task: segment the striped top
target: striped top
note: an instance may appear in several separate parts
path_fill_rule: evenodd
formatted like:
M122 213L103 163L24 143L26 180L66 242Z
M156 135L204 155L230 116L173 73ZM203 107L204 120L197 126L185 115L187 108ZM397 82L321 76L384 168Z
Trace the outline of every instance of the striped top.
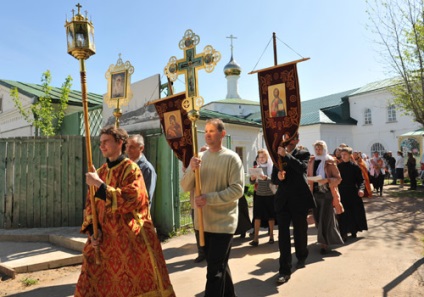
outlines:
M256 194L260 196L272 196L274 195L272 192L270 188L271 181L270 176L272 172L268 173L267 171L267 167L261 167L263 171L264 175L267 175L267 180L263 180L259 178L256 181L258 185L257 189L256 190Z

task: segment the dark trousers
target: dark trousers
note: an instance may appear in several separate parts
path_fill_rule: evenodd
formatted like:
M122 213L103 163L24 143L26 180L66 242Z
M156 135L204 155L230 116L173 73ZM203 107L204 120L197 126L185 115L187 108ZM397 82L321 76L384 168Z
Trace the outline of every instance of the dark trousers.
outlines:
M410 176L410 185L411 189L412 189L416 190L417 186L417 183L416 176L414 173L411 178Z
M307 211L298 213L286 211L279 211L276 215L279 225L278 229L279 239L278 239L280 255L279 262L279 274L290 275L292 266L291 246L290 231L290 225L292 222L293 228L293 233L295 250L295 254L298 260L302 260L306 259L308 255L307 242L307 231L308 227L307 218Z
M205 291L205 297L234 297L235 295L234 287L228 263L233 236L232 234L213 233L205 232L205 252L207 264L207 279Z

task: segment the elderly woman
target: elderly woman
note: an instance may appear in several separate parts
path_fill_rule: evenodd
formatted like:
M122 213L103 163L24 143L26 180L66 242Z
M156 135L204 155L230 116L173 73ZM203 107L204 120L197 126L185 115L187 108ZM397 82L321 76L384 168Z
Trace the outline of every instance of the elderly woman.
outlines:
M314 210L314 217L318 231L317 237L317 241L321 246L320 254L326 254L329 250L329 245L339 244L343 244L344 242L340 234L338 224L334 213L339 214L343 212L343 207L340 201L340 197L337 186L341 181L341 179L336 160L327 153L327 146L324 141L320 140L313 144L315 155L311 155L308 165L308 181L310 188L314 195L317 206Z

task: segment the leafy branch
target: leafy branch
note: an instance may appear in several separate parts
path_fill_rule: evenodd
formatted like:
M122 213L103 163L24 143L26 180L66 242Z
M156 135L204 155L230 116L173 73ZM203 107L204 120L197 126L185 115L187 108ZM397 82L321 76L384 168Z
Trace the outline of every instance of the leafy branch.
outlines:
M50 86L51 80L51 75L49 69L43 73L41 78L43 95L39 97L37 101L33 102L29 109L24 109L21 99L19 99L19 91L17 88L13 88L10 93L16 107L27 122L33 125L37 128L40 129L44 136L54 136L59 132L65 116L65 112L68 106L68 102L70 91L72 84L72 80L71 75L67 77L62 85L60 98L58 104L53 103L51 95L52 87Z

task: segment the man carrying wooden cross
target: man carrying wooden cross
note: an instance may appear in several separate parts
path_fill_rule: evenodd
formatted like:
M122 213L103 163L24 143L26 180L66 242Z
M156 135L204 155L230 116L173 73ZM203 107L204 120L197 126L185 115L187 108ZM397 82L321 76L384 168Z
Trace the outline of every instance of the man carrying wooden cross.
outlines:
M235 296L234 287L228 263L233 236L237 227L238 215L238 199L243 196L244 182L244 169L239 156L234 152L222 146L222 141L226 134L224 123L219 119L208 119L205 125L205 141L209 148L199 157L193 157L181 180L181 185L184 191L192 191L195 187L195 171L200 169L200 176L202 187L202 195L195 197L195 205L203 209L203 215L205 244L204 248L207 264L207 280L204 297ZM197 229L198 220L195 213L195 228Z

